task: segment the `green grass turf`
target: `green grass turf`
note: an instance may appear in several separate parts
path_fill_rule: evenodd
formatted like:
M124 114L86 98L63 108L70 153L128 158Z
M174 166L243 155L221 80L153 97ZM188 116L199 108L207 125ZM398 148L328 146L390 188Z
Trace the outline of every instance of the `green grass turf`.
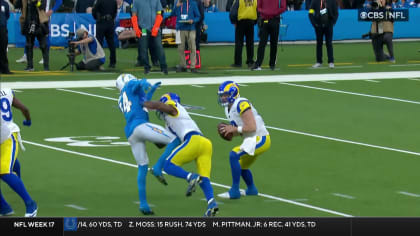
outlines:
M269 46L266 47L263 71L249 71L245 65L240 69L229 67L233 63L234 45L223 46L214 46L203 44L201 49L202 67L199 74L169 72L168 78L176 78L208 76L256 75L290 74L348 73L386 71L402 71L417 70L420 66L420 55L417 51L420 47L419 42L394 42L396 65L388 62L375 63L372 46L368 41L364 43L334 43L334 54L336 67L333 71L326 67L312 70L311 66L315 61L315 44L300 45L286 44L278 46L276 71L268 70ZM134 67L137 56L137 48L117 49L117 69L108 69L103 73L77 72L71 72L69 67L60 72L61 67L67 63L66 50L58 50L53 48L50 50L51 72L46 73L42 72L43 67L37 63L41 58L40 49L35 49L34 64L36 72L28 73L22 71L27 65L14 62L23 55L23 48L10 48L8 57L10 68L17 74L3 76L7 81L58 80L115 79L116 74L124 72L132 73L138 76L144 76L142 67ZM168 66L171 70L179 63L177 48L165 48L165 52ZM153 68L153 72L146 77L151 78L160 78L164 75L159 72L161 68ZM244 47L243 54L243 61L247 60ZM324 59L326 62L326 50L324 46ZM255 46L255 58L257 53L257 46ZM105 49L108 58L109 50ZM108 62L104 67L107 68ZM80 56L77 61L81 60Z
M260 192L274 197L300 201L305 204L355 216L419 216L418 198L397 194L402 191L420 194L418 187L420 156L276 130L269 128L272 141L272 148L261 156L252 167L256 184ZM415 152L419 152L420 131L417 125L420 105L288 86L281 84L269 83L265 84L251 84L241 87L241 94L252 102L264 119L267 126L303 132ZM136 168L103 161L25 143L27 150L18 154L22 164L23 179L30 193L39 204L39 216L141 216L137 209ZM22 127L22 137L27 141L134 164L129 146L101 147L72 147L62 143L46 142L45 138L72 136L116 136L125 141L123 130L124 121L115 101L51 89L24 90L16 94L31 110L33 124L30 128ZM186 182L167 175L168 186L161 185L152 177L148 177L148 198L158 216L202 216L206 205L200 188L190 199L185 197ZM220 204L220 216L334 216L338 215L304 206L299 206L263 197L244 197L238 200L216 199ZM299 84L419 101L420 81L400 80L383 80L379 83L360 81L339 81L335 84L326 84L318 82L307 82ZM213 141L212 181L227 187L231 184L228 154L232 147L239 144L240 140L230 142L222 141L216 131L218 119L192 115L205 135ZM223 109L217 105L217 85L207 85L202 88L187 86L164 86L157 91L154 98L170 91L180 94L183 103L206 107L201 111L191 111L194 113L224 118ZM2 184L2 190L18 215L23 215L24 210L23 203L9 188ZM116 89L110 90L99 88L79 88L74 90L114 98L118 97ZM162 151L148 143L148 152L153 165ZM84 211L65 207L68 203L88 208ZM228 190L224 187L214 186L215 195ZM14 110L16 124L21 124L23 117ZM334 196L333 192L355 197L351 199ZM162 124L151 111L151 122ZM193 163L184 167L191 171L195 170Z

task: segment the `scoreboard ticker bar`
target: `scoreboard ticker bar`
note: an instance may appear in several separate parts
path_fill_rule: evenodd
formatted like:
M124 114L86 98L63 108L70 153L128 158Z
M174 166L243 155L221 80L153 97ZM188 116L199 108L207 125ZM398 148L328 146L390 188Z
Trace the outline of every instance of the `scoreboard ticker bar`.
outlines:
M69 235L136 235L143 232L166 233L196 232L203 233L235 232L240 233L258 233L297 236L305 235L312 236L330 236L399 235L420 235L420 218L393 218L385 217L381 218L359 217L321 217L317 218L313 217L296 218L284 217L216 217L212 218L196 217L72 217L56 218L40 217L34 218L0 217L0 229L1 235L40 235L45 236L52 235L56 236Z

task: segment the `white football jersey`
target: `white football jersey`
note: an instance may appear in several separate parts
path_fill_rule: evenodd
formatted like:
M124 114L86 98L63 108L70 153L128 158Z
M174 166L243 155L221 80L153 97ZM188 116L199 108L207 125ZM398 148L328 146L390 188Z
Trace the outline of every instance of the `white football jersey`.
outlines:
M1 121L1 132L0 136L1 142L0 142L1 144L10 137L11 133L11 132L8 126L2 118Z
M20 132L18 125L16 125L13 121L12 108L12 104L14 95L12 90L9 88L2 88L1 91L1 117L2 121L1 125L6 124L12 133L16 132Z
M167 126L170 131L178 136L181 140L181 141L185 141L184 140L185 135L192 131L195 131L201 133L201 132L194 120L192 120L185 108L182 105L171 100L168 100L165 104L173 106L178 112L177 116L172 116L168 114L165 114L164 118Z
M258 136L262 136L269 135L269 133L266 128L264 122L262 118L258 113L258 112L253 106L246 98L240 97L234 101L229 112L228 107L225 107L225 113L227 118L230 122L232 124L238 127L239 126L243 126L243 122L241 118L241 114L245 111L250 108L253 114L254 118L256 122L256 131L257 132L248 134L244 133L245 137L257 135Z

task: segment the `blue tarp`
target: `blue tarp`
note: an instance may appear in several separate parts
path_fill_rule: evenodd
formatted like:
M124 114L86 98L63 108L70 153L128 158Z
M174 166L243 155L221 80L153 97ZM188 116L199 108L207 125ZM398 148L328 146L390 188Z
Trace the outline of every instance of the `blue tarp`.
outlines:
M96 30L95 22L91 14L59 13L52 14L50 29L51 45L56 46L66 46L68 33L73 32L82 25L92 34L95 34ZM315 40L315 35L314 30L308 18L308 11L303 10L299 11L291 11L285 12L282 16L282 26L280 30L280 40L287 41L298 41ZM361 39L361 35L367 33L370 28L370 22L358 21L358 10L340 10L338 21L334 28L334 40L342 40ZM234 42L234 26L230 23L228 13L226 12L217 12L215 13L206 13L205 18L205 22L208 26L208 43L223 42ZM405 22L395 22L394 27L394 38L420 38L420 8L409 9L409 21ZM19 47L23 47L25 43L25 38L20 34L19 14L11 14L8 24L9 36L9 44L15 44ZM255 41L258 41L257 26L255 26ZM129 18L129 14L121 14L119 18Z

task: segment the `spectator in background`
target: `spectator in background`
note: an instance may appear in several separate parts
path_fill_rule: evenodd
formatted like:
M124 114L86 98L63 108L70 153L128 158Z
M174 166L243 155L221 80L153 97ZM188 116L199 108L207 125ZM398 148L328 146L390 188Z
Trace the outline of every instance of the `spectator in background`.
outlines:
M94 71L103 70L102 66L105 62L105 55L104 51L99 42L94 36L89 34L87 30L83 28L79 28L76 32L76 37L77 41L70 42L76 46L77 46L76 55L83 54L83 60L79 62L76 66L77 70L87 70Z
M265 47L270 36L270 56L269 65L271 70L274 70L276 62L277 56L277 49L279 32L280 24L280 15L286 11L286 0L263 0L259 1L258 0L257 9L260 15L259 14L258 24L260 32L259 34L260 38L257 55L257 60L251 69L252 70L261 70L261 66L264 58Z
M246 40L246 52L247 58L246 63L250 69L254 64L254 26L256 22L257 18L257 0L239 0L234 2L234 3L230 10L230 19L231 23L235 25L235 42L234 63L231 67L242 67L242 50L245 36Z
M213 12L217 12L219 11L215 3L213 2L215 1L209 0L204 0L203 4L204 6L204 12L210 13Z
M47 0L46 4L46 8L45 11L47 16L51 19L51 15L58 10L61 6L63 2L63 0ZM19 59L15 61L18 63L27 63L27 52L25 47L24 51L24 55ZM51 39L51 35L49 34L47 38L47 47L48 51L49 51ZM44 62L44 60L42 58L39 62L39 64L43 64Z
M287 11L289 11L300 10L301 8L301 7L303 0L289 0L285 1L287 2Z
M92 8L95 2L95 0L75 0L74 8L74 12L79 13L90 13L92 12Z
M132 7L132 24L138 38L140 38L139 42L137 62L136 66L143 63L144 69L144 73L147 74L150 72L151 67L149 63L148 52L150 46L152 43L155 50L155 52L159 60L160 67L162 72L166 75L168 74L165 53L163 49L161 37L161 31L160 27L163 20L163 9L160 0L134 0Z
M393 47L393 43L392 39L393 39L394 26L393 21L372 21L370 33L376 61L379 62L388 60L392 63L396 63L395 62ZM378 5L381 9L382 6L388 9L391 8L392 3L386 4L385 0L378 0ZM385 54L383 48L383 44L386 44L389 54L389 55Z
M338 7L335 0L312 0L311 5L309 12L309 18L315 30L316 36L316 63L311 67L316 68L321 67L323 62L322 54L324 37L325 36L326 45L327 49L328 61L329 68L334 68L333 45L332 46L333 36L333 28L338 18Z
M96 37L100 43L103 48L105 43L103 41L105 37L110 54L110 59L109 68L115 68L116 64L116 50L114 41L115 29L115 21L117 14L118 10L117 5L117 0L96 0L92 10L92 15L96 22Z
M20 0L16 2L15 8L22 9L22 14L19 19L20 24L21 28L21 32L26 38L25 48L27 56L27 66L24 71L34 71L33 62L33 49L35 45L35 38L37 38L39 43L39 48L41 49L43 57L44 70L47 71L49 70L49 53L47 45L47 39L49 32L49 18L45 12L47 0L36 1L26 0Z
M8 40L7 20L8 20L10 16L9 5L4 0L0 0L0 74L11 74L13 73L9 70L7 54Z
M204 13L204 5L202 0L195 0L197 4L198 9L200 14L200 18L198 22L196 24L195 22L196 39L195 44L196 42L196 51L200 51L200 45L202 29L203 27L205 14Z
M200 13L196 1L182 0L178 0L171 15L177 17L176 30L180 30L180 43L178 46L178 50L180 61L177 67L177 72L186 72L187 68L186 61L184 53L186 42L190 51L190 59L191 63L190 67L192 73L197 73L196 67L196 30L195 25L200 19Z

